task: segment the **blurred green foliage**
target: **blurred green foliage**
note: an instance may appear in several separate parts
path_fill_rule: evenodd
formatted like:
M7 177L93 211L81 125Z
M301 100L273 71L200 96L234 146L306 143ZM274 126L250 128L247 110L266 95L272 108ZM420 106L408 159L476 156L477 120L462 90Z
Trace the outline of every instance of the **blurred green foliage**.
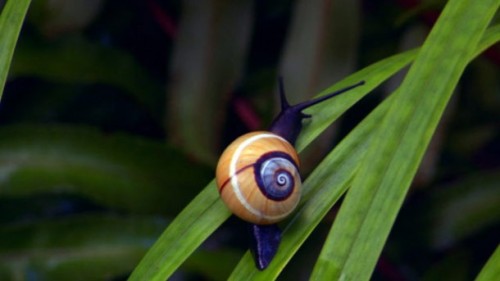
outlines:
M424 1L416 6L409 1L309 1L241 1L192 1L40 0L32 2L16 47L18 28L12 18L23 21L23 6L31 1L0 1L0 90L8 74L0 105L0 280L125 280L168 224L202 189L213 177L214 161L224 145L243 132L266 127L276 110L274 90L277 74L283 74L292 103L306 99L350 73L423 42L414 29L427 33L444 5L443 1ZM497 246L500 229L499 127L500 111L500 49L498 44L483 53L468 66L439 126L389 238L373 276L373 280L470 280L477 275ZM179 269L174 277L182 280L204 279L225 280L247 248L239 222L229 219ZM370 112L401 80L396 77L390 83L373 91L345 114L339 126L318 143L308 147L304 171L311 171L333 146ZM308 278L323 243L333 216L327 216L281 275L285 278Z

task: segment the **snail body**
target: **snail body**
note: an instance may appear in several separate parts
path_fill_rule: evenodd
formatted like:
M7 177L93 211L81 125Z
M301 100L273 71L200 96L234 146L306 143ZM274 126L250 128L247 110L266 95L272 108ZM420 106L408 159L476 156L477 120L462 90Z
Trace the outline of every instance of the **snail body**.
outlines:
M363 81L330 94L315 99L290 106L286 99L281 78L279 84L279 90L281 101L281 112L274 120L268 132L264 131L252 132L239 137L225 149L218 162L216 172L216 183L222 200L233 214L251 224L252 249L257 267L262 270L266 268L276 253L281 239L281 231L276 223L286 218L298 205L301 194L301 180L299 172L299 157L293 145L302 128L302 119L312 117L302 112L307 108L363 84Z
M259 131L246 134L235 140L222 154L217 167L216 174L217 185L222 199L233 214L248 222L262 225L275 223L281 221L293 211L299 202L301 193L301 181L299 173L299 157L292 145L282 137L270 132Z

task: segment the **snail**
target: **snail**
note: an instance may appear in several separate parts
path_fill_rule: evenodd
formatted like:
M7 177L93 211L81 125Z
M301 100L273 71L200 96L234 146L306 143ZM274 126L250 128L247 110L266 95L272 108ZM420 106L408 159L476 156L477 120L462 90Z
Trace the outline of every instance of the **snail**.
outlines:
M251 248L257 267L261 270L265 269L271 261L276 253L281 240L281 230L276 224L287 217L298 205L301 195L301 180L299 172L299 159L298 154L293 146L302 128L302 119L312 117L302 112L305 109L363 84L363 81L327 95L291 106L286 99L282 79L279 79L279 91L281 103L281 111L271 124L269 131L251 132L239 137L226 148L219 159L216 170L216 184L222 200L234 215L250 223L251 229L252 244Z

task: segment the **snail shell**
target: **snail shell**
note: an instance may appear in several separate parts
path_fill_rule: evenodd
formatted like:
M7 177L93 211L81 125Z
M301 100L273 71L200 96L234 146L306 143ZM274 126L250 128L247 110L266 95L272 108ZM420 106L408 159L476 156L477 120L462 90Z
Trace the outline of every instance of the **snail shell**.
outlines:
M246 221L256 224L272 224L282 220L294 210L300 200L301 190L301 179L298 171L299 159L296 151L288 141L276 134L261 131L249 133L240 137L227 147L223 153L217 165L216 176L217 185L222 199L229 209L237 216Z

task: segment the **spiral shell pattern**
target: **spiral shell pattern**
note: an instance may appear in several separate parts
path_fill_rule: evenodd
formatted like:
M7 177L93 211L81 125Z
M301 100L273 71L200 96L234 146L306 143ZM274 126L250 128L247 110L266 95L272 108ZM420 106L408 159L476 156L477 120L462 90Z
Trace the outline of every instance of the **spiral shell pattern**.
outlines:
M291 144L281 137L275 134L267 132L252 132L238 138L224 151L217 166L216 179L219 192L223 201L233 213L244 220L257 224L270 224L275 223L283 219L293 211L299 202L301 193L301 179L298 171L299 159L295 150Z

